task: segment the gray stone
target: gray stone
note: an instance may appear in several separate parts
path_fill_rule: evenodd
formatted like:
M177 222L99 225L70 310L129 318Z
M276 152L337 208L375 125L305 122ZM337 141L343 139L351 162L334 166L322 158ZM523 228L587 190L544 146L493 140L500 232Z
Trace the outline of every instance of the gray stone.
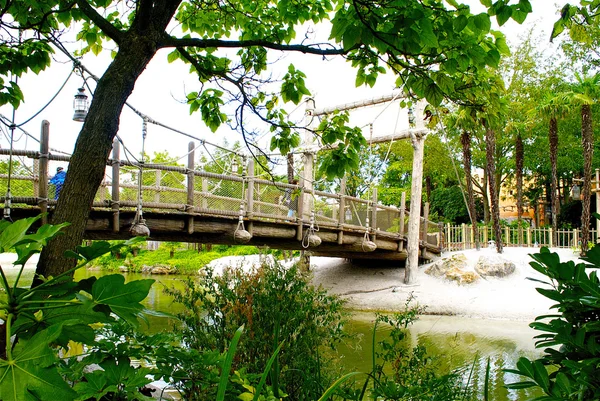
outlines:
M122 272L128 272L129 270L130 269L126 266L122 266L124 265L120 266L119 267L119 271Z
M489 256L481 256L478 261L475 267L476 272L483 277L505 277L515 272L516 268L514 263L505 259L498 255L493 255Z

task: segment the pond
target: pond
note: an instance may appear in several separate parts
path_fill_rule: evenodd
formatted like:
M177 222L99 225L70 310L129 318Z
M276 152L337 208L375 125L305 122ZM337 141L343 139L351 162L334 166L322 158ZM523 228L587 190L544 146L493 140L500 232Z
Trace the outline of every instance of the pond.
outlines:
M473 367L472 384L482 389L488 357L491 368L490 378L491 400L518 400L531 399L543 394L528 389L516 391L506 389L503 384L518 381L518 377L503 371L503 368L514 368L519 356L536 357L541 353L534 348L533 337L535 333L526 322L477 319L471 319L454 316L420 316L416 322L409 327L409 340L413 346L420 345L425 346L429 354L435 357L442 373L465 366ZM354 371L366 372L371 371L372 337L375 314L368 312L352 312L350 320L346 326L346 330L353 335L354 340L339 347L342 360L342 370L347 372ZM182 307L174 302L161 290L166 286L182 287L181 276L152 276L133 273L125 273L126 280L153 278L157 280L145 302L147 309L176 313ZM149 326L153 332L171 329L175 322L167 318L148 316ZM107 274L98 271L79 270L76 274L76 279ZM379 341L389 333L389 326L379 325L376 331L376 341ZM31 282L33 270L28 268L23 275L23 283ZM15 280L16 270L8 269L9 280Z

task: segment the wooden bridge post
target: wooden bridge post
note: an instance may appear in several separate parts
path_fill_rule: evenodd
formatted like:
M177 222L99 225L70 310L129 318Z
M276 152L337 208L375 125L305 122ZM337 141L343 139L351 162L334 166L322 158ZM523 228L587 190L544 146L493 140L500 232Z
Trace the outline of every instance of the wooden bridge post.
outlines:
M377 225L377 207L378 197L377 188L373 188L372 200L371 219L371 229L372 227L374 233L371 239L374 243L376 239Z
M194 153L195 146L195 142L189 142L188 147L187 177L187 193L186 208L186 212L190 214L188 217L188 221L187 228L188 234L193 234L194 230L194 216L192 215L194 208L194 182L195 174L194 176L195 162L195 151ZM159 182L158 180L159 176L157 176L157 186ZM160 174L160 171L157 172Z
M207 198L208 190L208 182L207 178L203 177L202 180L202 195L201 204L203 209L207 209L208 207L208 202Z
M346 197L345 199L346 191L346 176L344 176L341 181L340 190L339 207L338 220L338 224L339 228L337 236L337 243L342 246L343 243L343 226L345 222L345 217Z
M47 120L43 120L42 122L40 144L39 166L38 177L39 177L38 184L38 193L39 199L38 203L42 216L42 224L47 224L48 222L47 212L48 208L48 169L49 147L49 128L50 124Z
M111 206L113 213L113 232L117 234L120 230L120 210L119 212L120 204L119 206L120 194L119 190L120 182L120 146L118 141L116 138L113 142L112 161L112 193Z
M406 203L406 192L402 192L401 197L400 209L399 220L399 228L398 230L401 237L399 242L398 251L403 251L404 249L405 226Z
M255 176L254 178L255 170L255 162L253 158L248 161L247 170L248 173L247 176L246 211L248 219L253 218L254 210L254 190L255 182L254 184ZM251 234L253 233L253 225L252 221L248 221L247 231Z
M155 173L155 189L154 202L159 203L160 203L160 188L162 176L162 174L161 170L156 170Z
M305 193L304 190L304 186L300 186L300 193L298 197L298 207L297 214L298 218L297 227L296 240L298 241L302 241L303 237L303 215L305 206L304 197Z

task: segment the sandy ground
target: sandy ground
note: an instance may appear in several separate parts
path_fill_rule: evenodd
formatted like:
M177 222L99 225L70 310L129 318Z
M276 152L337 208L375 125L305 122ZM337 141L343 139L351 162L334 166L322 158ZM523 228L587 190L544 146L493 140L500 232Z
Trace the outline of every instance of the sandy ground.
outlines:
M528 277L544 279L542 275L535 271L528 263L532 260L529 254L539 251L535 248L507 248L501 257L515 262L516 272L505 278L494 278L482 279L472 284L462 285L440 278L435 278L424 273L428 265L420 266L416 286L407 286L403 285L404 269L377 266L374 260L372 267L355 266L341 259L311 257L311 269L314 275L313 283L321 285L332 293L343 296L347 300L349 308L363 310L390 311L402 310L408 298L412 295L417 303L425 308L425 313L436 315L452 315L492 319L531 321L537 316L548 313L552 302L538 293L535 288L543 285L527 279ZM470 265L474 265L480 256L496 254L495 250L489 249L454 252L465 254ZM559 254L561 261L578 260L570 249L551 249ZM444 253L441 257L448 257L452 253Z
M404 309L407 299L414 296L414 301L425 308L425 313L433 315L450 315L488 319L499 319L531 322L536 316L547 314L552 302L538 293L535 288L542 285L527 279L529 277L543 279L545 278L528 265L531 260L530 254L540 251L535 248L506 248L501 257L515 262L516 272L505 278L494 278L482 279L472 284L460 285L454 282L430 276L424 273L428 265L420 266L417 276L417 286L407 286L403 284L404 269L378 266L377 261L373 261L371 266L355 266L343 259L319 257L311 257L311 270L314 284L322 286L332 293L340 295L347 300L348 308L367 311L398 311ZM243 257L230 257L222 258L211 263L216 272L227 266L240 266L247 268L259 262L259 254ZM495 250L485 248L479 251L471 250L453 253L464 253L473 267L480 256L496 254ZM561 261L578 260L570 249L551 249L559 254ZM13 267L9 264L15 259L15 254L1 254L0 263L7 271ZM33 269L37 259L37 254L26 267ZM449 257L452 253L444 253L442 257Z

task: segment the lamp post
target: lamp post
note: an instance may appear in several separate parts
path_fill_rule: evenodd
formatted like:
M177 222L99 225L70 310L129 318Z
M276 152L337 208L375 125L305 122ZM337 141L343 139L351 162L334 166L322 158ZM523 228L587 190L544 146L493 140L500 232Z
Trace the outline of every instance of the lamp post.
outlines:
M80 87L74 97L73 106L74 111L73 120L80 122L84 122L87 115L89 106L88 101L88 97L85 93L84 87Z

